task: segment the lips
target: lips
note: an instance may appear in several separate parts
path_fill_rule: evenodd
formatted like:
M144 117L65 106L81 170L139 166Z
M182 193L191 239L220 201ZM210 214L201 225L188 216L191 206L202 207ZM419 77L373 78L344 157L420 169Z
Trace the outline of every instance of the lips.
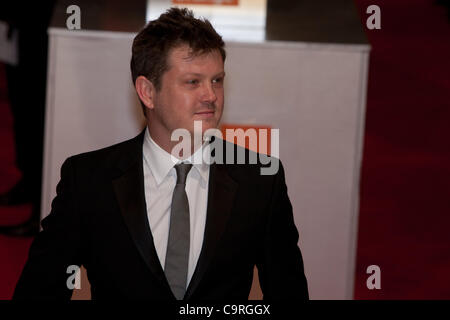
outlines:
M204 111L200 111L195 113L196 118L201 119L206 119L213 118L215 113L213 110L206 110Z
M197 115L203 115L214 114L214 111L212 110L208 110L204 111L200 111L195 113Z

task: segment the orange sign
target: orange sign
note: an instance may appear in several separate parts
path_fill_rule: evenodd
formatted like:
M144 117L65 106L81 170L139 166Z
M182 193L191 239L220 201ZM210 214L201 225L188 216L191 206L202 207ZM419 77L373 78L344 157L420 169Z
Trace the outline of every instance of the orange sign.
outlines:
M239 1L237 0L172 0L173 5L174 4L189 5L228 5L237 6Z
M270 155L271 148L271 127L264 125L251 125L229 124L222 124L220 128L224 140L231 142L255 152Z

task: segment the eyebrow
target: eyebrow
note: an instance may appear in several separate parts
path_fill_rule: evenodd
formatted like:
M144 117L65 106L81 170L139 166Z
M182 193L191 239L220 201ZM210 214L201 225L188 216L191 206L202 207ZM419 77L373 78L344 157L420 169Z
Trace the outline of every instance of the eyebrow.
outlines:
M201 77L205 75L198 73L186 73L185 75L192 76L194 76ZM225 72L223 71L221 72L220 72L213 76L213 78L219 77L223 77L225 76Z

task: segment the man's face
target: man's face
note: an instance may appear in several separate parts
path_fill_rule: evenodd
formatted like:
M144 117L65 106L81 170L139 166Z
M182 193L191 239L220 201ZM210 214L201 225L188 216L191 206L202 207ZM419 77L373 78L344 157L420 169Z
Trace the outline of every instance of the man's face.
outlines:
M163 134L167 134L169 138L174 130L180 128L187 129L193 136L194 130L194 120L202 121L202 135L208 128L216 128L222 115L224 102L224 91L223 82L225 74L224 71L224 64L220 52L217 50L202 55L191 57L189 46L181 46L171 50L168 57L168 70L162 76L160 90L156 92L154 99L154 111L150 120L150 126L155 125L159 126Z

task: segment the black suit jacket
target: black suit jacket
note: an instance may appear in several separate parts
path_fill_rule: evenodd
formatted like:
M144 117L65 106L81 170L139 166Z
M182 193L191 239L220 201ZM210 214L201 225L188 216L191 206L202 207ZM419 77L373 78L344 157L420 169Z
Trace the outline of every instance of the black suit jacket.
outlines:
M134 299L175 300L164 274L155 249L147 216L144 192L142 147L144 131L135 138L107 148L71 157L64 162L61 169L61 179L57 187L57 195L53 201L51 213L42 222L43 229L35 239L31 246L28 259L15 289L14 299L70 299L72 292L66 285L68 277L67 268L71 265L84 265L87 271L93 299ZM291 204L288 198L282 164L276 175L260 175L261 164L211 164L207 211L203 245L195 270L185 296L185 300L194 301L247 299L251 288L254 265L258 267L259 280L265 299L309 298L301 253L297 245L298 233L294 223Z

